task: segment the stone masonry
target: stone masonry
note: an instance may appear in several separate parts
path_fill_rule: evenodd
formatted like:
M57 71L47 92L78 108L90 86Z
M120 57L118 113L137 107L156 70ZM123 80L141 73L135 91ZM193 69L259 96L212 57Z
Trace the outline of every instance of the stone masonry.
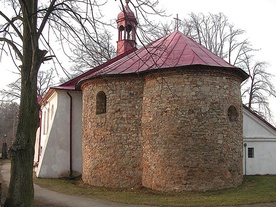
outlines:
M87 81L82 85L83 101L83 181L91 185L115 188L134 188L142 186L163 192L192 190L199 191L214 190L239 186L242 181L242 120L240 86L242 79L237 72L221 68L202 66L191 66L175 69L139 74L99 77ZM96 94L102 90L106 95L106 113L96 115Z
M141 186L142 168L141 164L142 154L142 146L140 140L143 90L144 80L138 77L132 77L122 78L117 78L95 79L86 83L83 87L83 107L88 110L83 112L83 181L92 185L110 187L117 187L121 188ZM103 91L106 95L107 99L107 106L106 113L102 114L96 115L95 97L99 91Z

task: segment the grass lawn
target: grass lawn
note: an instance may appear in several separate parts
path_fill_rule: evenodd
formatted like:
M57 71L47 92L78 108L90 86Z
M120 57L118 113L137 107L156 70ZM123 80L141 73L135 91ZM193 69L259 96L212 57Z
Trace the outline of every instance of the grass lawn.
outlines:
M190 192L176 193L162 193L146 189L132 190L112 189L93 187L82 183L81 180L59 179L46 179L34 178L34 182L40 186L51 190L60 192L71 195L82 196L88 198L95 198L130 204L139 204L159 206L166 206L170 207L179 206L206 206L231 205L250 204L257 203L276 202L276 176L245 176L243 184L237 188L233 189L203 192L203 193Z

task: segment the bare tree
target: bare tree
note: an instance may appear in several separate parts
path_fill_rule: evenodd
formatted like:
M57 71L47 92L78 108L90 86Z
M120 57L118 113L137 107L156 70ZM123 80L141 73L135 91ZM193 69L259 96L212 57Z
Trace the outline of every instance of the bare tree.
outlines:
M1 121L0 130L0 141L2 147L3 142L6 142L9 148L11 145L15 137L16 127L17 127L18 115L17 117L18 113L19 105L15 102L14 102L2 100L0 102L0 123Z
M54 70L52 69L44 71L40 71L38 72L37 81L37 92L38 96L42 96L43 97L46 93L50 87L51 86L53 86L54 82Z
M109 1L83 0L78 1L62 0L41 1L35 0L3 0L1 3L1 8L7 8L0 11L0 39L1 55L5 54L9 54L16 65L21 76L19 118L15 141L11 148L11 174L9 190L5 205L11 207L32 207L34 193L32 176L35 136L39 121L38 116L39 106L37 102L37 75L42 63L53 59L54 63L61 66L60 61L56 56L52 33L56 36L54 41L59 40L64 52L70 51L78 45L82 45L86 48L84 40L89 39L97 43L99 33L104 26L108 26L108 24L102 21L102 13L100 8ZM136 0L131 2L137 10L150 11L147 13L157 13L155 7L159 1ZM63 68L64 71L67 75L67 71ZM99 42L98 47L102 47Z
M5 99L11 101L16 101L20 99L20 87L21 83L20 79L17 79L17 80L7 85L7 89L2 89L0 92L1 96L2 94L3 99Z
M43 97L46 93L50 86L54 84L54 73L53 69L49 69L51 70L43 71L39 71L37 77L37 92L38 96L42 96ZM21 80L20 78L15 81L7 85L7 89L4 89L0 91L1 96L7 100L12 101L12 102L20 100L21 86Z
M83 45L77 45L75 49L72 50L73 56L69 57L74 64L72 68L73 73L74 72L73 76L79 75L84 72L85 72L85 69L89 69L101 64L114 57L116 53L116 49L112 43L112 38L111 33L106 30L105 29L104 33L99 34L98 42L95 45L95 42L90 40L91 39L84 40L85 42L85 46ZM100 46L102 47L98 47L98 44L102 45Z
M91 41L90 39L84 40L85 44L79 44L72 50L73 56L71 54L68 56L74 64L72 68L71 68L74 74L67 78L60 80L63 82L73 77L82 73L86 70L94 67L103 63L112 58L116 55L116 49L113 44L114 41L111 34L109 30L104 27L98 35L97 37L97 41ZM152 20L151 16L158 14L159 16L166 17L165 10L159 10L157 6L159 1L157 0L152 1L136 0L131 1L127 0L132 6L138 21L139 21L138 28L138 33L137 38L140 44L144 46L145 43L151 42L157 38L160 31L159 25L163 25L159 23ZM111 24L112 30L117 30L116 26L116 22L114 18ZM122 0L120 0L120 4L122 9L124 9L124 4ZM101 44L101 47L97 46Z
M276 98L276 91L272 82L273 75L266 71L268 64L267 62L254 61L252 55L245 54L243 59L241 63L240 62L240 67L246 70L250 77L244 82L242 86L243 90L242 95L244 103L249 108L262 117L268 120L268 121L272 121L273 115L272 117L271 111L269 106L268 97L272 96Z
M244 37L245 31L234 27L234 25L230 23L227 17L223 13L215 14L211 14L205 15L201 13L197 15L193 13L191 13L188 18L181 21L181 28L183 29L183 33L190 37L199 43L204 46L215 54L224 59L231 64L235 65L239 64L239 59L245 52L247 53L255 50L252 47L250 42Z

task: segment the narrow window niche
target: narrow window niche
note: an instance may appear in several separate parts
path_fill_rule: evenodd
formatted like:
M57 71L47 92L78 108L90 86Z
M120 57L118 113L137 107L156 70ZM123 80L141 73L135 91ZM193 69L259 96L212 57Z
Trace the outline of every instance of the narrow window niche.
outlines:
M236 122L238 118L238 112L236 108L236 106L235 108L232 104L228 109L228 118L231 123L234 122Z
M248 158L254 158L254 148L253 147L249 147L248 150Z
M99 115L97 114L102 114L106 113L106 94L102 91L101 91L97 93L96 98L96 114Z

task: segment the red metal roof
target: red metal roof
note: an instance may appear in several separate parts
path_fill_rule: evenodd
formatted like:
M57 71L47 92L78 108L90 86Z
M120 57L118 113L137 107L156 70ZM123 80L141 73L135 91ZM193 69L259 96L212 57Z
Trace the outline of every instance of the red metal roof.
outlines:
M118 15L117 19L118 21L122 19L136 19L134 14L131 10L128 5L128 3L127 3L124 8L124 11L120 12Z
M186 37L185 35L178 31L177 31L155 41L147 46L135 51L128 55L115 61L110 64L103 67L91 74L87 76L82 78L81 81L97 76L114 75L124 74L139 73L147 71L186 66L199 65L210 66L240 70L241 73L244 73L244 78L247 74L240 69L228 63L208 50L207 49L190 38Z
M168 69L185 66L198 65L220 67L218 68L225 69L236 70L245 80L248 76L244 71L228 63L208 50L204 47L185 35L178 31L177 31L159 39L148 45L142 48L129 51L110 60L88 71L83 74L64 83L52 89L69 90L79 90L77 85L91 78L99 76L118 75L123 74L140 73L148 71L152 71L162 69Z
M115 57L116 58L111 59L108 61L94 68L89 70L82 74L64 83L58 86L50 87L54 89L67 90L76 90L76 86L77 84L80 80L90 76L94 73L100 69L105 67L128 55L134 51L138 49L134 48L132 50L128 51L125 53Z

